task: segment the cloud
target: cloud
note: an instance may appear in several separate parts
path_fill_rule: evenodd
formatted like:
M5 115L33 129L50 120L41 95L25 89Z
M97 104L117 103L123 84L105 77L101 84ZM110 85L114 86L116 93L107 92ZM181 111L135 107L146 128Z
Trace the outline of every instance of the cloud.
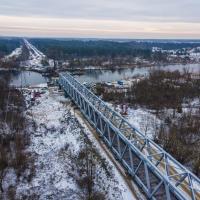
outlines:
M10 16L13 20L8 27L17 27L16 22L21 27L29 27L29 24L26 24L27 19L36 19L34 23L38 30L34 29L34 34L42 31L46 27L46 31L49 30L49 35L54 31L49 27L51 27L48 21L57 20L56 23L60 24L59 21L61 21L63 26L67 26L65 28L76 30L75 32L79 31L80 36L85 33L85 29L87 29L89 34L93 32L101 35L100 30L103 33L113 32L114 31L123 37L137 33L138 26L134 25L140 23L145 26L143 30L139 30L146 34L147 32L152 37L151 33L158 35L166 34L174 35L174 38L178 33L181 36L186 34L187 37L197 37L200 33L198 28L200 21L200 14L199 10L200 4L200 0L169 0L165 1L159 0L86 0L14 0L1 0L0 9L1 18L5 20ZM81 23L86 24L87 20L92 26L80 29ZM76 22L70 24L65 21L75 20ZM60 31L64 34L64 27L60 26ZM4 31L5 33L5 25L3 30L2 28L0 35ZM105 23L99 25L100 20ZM127 27L122 27L124 22ZM47 22L48 27L44 26ZM80 27L78 31L76 26ZM182 32L177 29L181 28ZM114 29L113 26L114 21L115 22ZM178 27L174 27L177 23ZM16 33L16 29L12 32ZM0 25L3 27L2 22ZM169 27L173 27L170 30ZM36 20L41 19L42 21ZM97 31L92 31L94 29Z
M42 0L14 0L10 1L6 0L1 0L0 10L2 15L32 16L55 17L77 18L94 19L131 20L158 21L170 21L193 22L200 22L200 11L199 13L200 1L198 0L169 0L165 1L159 0L97 0Z
M7 33L7 35L13 35L13 33L20 36L31 36L46 37L44 36L53 37L89 37L112 38L198 38L200 31L200 24L192 23L184 23L168 22L164 23L160 22L144 22L138 21L108 20L84 19L70 18L55 18L33 17L21 17L1 16L0 14L0 27L1 33Z

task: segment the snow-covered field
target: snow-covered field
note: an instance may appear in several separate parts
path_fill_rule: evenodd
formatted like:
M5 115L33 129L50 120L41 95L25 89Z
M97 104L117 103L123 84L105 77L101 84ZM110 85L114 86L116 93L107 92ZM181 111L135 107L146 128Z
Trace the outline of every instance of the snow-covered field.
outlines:
M55 89L48 90L37 99L35 105L29 108L27 112L27 116L35 121L36 125L36 130L31 135L31 143L29 150L35 157L35 175L30 183L22 182L17 186L17 193L19 197L23 194L27 194L27 196L34 196L35 199L51 199L55 200L60 199L80 199L77 195L79 188L73 178L69 174L71 160L70 159L69 152L77 152L82 146L80 139L83 130L102 157L105 161L108 168L111 169L112 177L110 178L106 177L105 172L101 171L102 178L105 182L105 188L108 188L106 196L108 200L127 200L136 199L128 187L126 183L118 171L100 147L92 134L80 117L78 119L73 116L72 108L69 100L64 98L62 94L61 94Z
M145 135L152 139L155 135L156 131L160 125L161 121L155 114L152 114L152 111L149 110L141 107L135 108L129 107L127 111L127 115L122 116L133 126L139 131ZM121 111L120 105L115 106L111 103L109 102L105 102L106 104L107 105L117 112L120 113Z
M128 110L128 114L126 117L126 118L129 122L131 124L137 129L141 132L146 135L150 138L153 139L154 136L158 126L159 126L160 122L160 121L155 115L151 113L148 110L141 108L134 109L130 108Z

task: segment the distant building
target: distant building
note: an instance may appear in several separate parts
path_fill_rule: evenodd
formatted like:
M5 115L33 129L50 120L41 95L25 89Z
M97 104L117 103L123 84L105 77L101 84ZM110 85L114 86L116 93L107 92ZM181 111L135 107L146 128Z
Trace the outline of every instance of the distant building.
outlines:
M191 75L191 79L198 80L200 80L200 73L191 73L190 77Z

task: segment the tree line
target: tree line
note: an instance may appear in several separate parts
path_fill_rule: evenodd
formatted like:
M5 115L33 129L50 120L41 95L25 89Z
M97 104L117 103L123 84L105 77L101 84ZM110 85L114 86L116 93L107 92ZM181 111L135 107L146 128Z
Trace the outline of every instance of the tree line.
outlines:
M165 41L125 41L122 42L105 40L75 40L53 39L31 39L30 41L43 52L49 57L53 59L68 59L74 57L81 57L104 56L111 56L109 57L124 56L141 57L149 59L153 56L151 51L152 47L157 47L162 48L167 50L176 49L188 48L192 48L200 46L200 41L194 42L185 41L181 42ZM160 54L158 56L157 53L154 59L159 58Z
M53 59L68 59L74 57L87 57L104 56L108 57L125 56L129 55L134 57L139 56L146 58L149 58L151 55L151 49L139 47L134 46L133 44L128 42L122 43L111 41L92 41L70 40L65 40L37 39L35 39L29 40L49 57Z
M123 101L132 105L138 105L150 109L155 110L158 112L164 109L173 109L181 112L182 104L187 103L195 98L200 99L200 80L191 79L190 74L187 70L183 73L176 71L173 72L160 70L154 70L149 72L149 76L137 82L134 82L132 86L125 92L118 92L114 90L107 92L104 85L97 85L96 89L98 94L101 94L104 100L108 101L112 101L116 103Z
M26 151L28 145L30 141L29 134L26 128L28 123L23 113L25 109L25 104L23 96L20 91L10 86L10 75L8 74L0 79L0 127L1 125L0 134L0 199L16 199L16 186L22 177L26 181L31 181L34 173L34 160L30 153ZM12 184L10 184L7 175L11 173L13 174L13 180L16 176L16 178Z
M8 39L4 38L0 38L0 59L6 55L10 53L15 49L19 47L20 45L21 40L17 38L10 38Z

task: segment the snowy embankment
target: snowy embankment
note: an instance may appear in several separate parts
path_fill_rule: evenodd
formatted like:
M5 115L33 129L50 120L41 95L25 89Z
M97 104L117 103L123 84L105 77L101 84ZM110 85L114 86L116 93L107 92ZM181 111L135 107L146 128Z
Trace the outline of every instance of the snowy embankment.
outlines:
M94 180L103 185L102 189L98 184L98 190L101 189L105 193L106 199L112 200L128 200L135 199L133 194L120 174L95 140L93 135L84 123L79 119L73 116L72 108L69 100L64 98L54 87L53 89L47 90L36 99L34 105L27 110L27 115L30 119L35 121L35 130L31 135L31 143L29 150L35 157L35 175L29 184L23 182L18 185L17 192L19 196L23 195L32 196L34 195L35 199L80 199L81 193L80 188L77 183L70 174L72 173L74 166L73 167L74 160L72 158L84 145L81 138L87 135L92 145L99 154L104 165L105 163L105 168L101 168L97 167L98 176L96 177L100 180ZM112 176L108 177L106 171L107 169ZM28 98L28 91L27 93L26 92Z
M25 66L31 68L34 67L41 68L42 66L42 60L46 57L38 50L26 40L24 38L24 43L26 46L29 52L29 59L30 60L26 61L26 65L28 66Z
M8 55L3 58L1 59L6 62L6 61L10 61L10 60L18 58L22 53L22 47L20 46L21 47L17 48L14 50Z
M27 69L35 70L40 71L44 71L48 69L49 67L53 67L53 63L51 59L48 59L45 55L29 42L25 39L24 38L24 43L26 46L29 52L29 60L27 60L24 64Z

